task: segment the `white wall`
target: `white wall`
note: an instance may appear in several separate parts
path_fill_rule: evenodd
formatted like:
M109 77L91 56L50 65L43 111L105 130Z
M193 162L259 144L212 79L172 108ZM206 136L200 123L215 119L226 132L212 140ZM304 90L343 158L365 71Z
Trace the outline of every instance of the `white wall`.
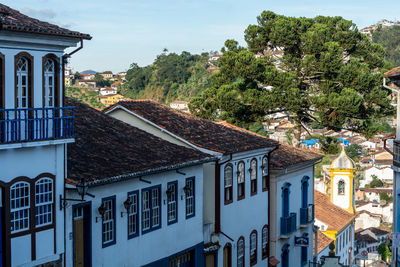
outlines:
M179 170L186 174L185 176L172 171L142 177L144 180L151 181L152 185L142 182L137 178L125 181L92 188L88 191L95 195L95 198L86 197L86 200L90 201L92 205L92 209L91 213L92 219L92 266L140 266L166 257L203 242L203 233L202 198L203 192L202 165L192 167ZM123 204L127 197L127 192L137 190L161 184L161 224L161 228L148 233L142 234L140 229L139 236L128 240L127 235L127 218L125 213L122 219L120 213L126 211ZM101 203L103 197L116 196L116 244L102 249L102 226L101 219L96 223L95 218L100 216L97 210ZM167 183L173 181L178 181L178 222L171 225L167 225L167 205L163 203L167 198L165 192L167 188ZM185 178L195 176L195 216L188 219L185 218L185 198L181 199L184 195L183 188L185 185ZM66 249L66 257L67 261L66 266L73 266L72 262L73 258L73 240L67 238ZM66 212L66 229L67 236L72 236L72 209L70 205ZM66 196L76 198L77 196L75 192L69 191ZM141 193L139 194L140 201L139 205L141 205Z
M355 248L354 243L354 225L351 223L341 232L336 235L335 248L336 256L340 256L340 263L348 265L349 264L353 261L354 261L354 252ZM351 253L349 255L349 249L351 249Z
M333 204L334 204L344 209L348 209L351 205L350 200L350 194L353 194L353 192L350 192L350 179L348 175L345 175L335 174L333 178L332 188L331 188L333 196ZM345 184L344 193L343 195L338 194L338 185L340 180L343 180Z
M360 228L365 229L371 227L379 228L380 224L380 217L370 216L370 215L365 213L361 213L355 220L355 229L359 229Z

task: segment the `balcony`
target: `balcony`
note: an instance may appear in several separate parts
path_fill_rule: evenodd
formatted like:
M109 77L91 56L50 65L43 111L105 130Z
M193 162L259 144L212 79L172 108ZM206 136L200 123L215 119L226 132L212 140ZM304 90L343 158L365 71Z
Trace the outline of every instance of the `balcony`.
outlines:
M306 226L310 223L314 221L314 204L308 204L310 205L306 208L300 208L300 226Z
M296 213L289 213L291 214L287 217L281 217L281 225L280 230L281 234L281 238L288 238L290 234L296 230Z
M74 135L74 107L55 107L53 108L38 108L16 109L0 109L0 147L12 148L15 147L21 147L32 142L45 141L53 141L51 142L42 142L42 144L49 143L66 143L57 141L68 139L72 142Z

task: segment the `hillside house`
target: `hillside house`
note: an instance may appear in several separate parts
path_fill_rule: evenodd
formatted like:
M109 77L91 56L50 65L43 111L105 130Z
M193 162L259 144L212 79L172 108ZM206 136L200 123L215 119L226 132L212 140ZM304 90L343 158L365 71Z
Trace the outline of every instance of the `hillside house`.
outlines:
M109 80L113 78L113 74L112 71L105 71L99 74L104 78L102 79Z
M87 88L91 90L95 90L97 89L96 85L96 81L94 80L78 80L76 81L77 85L77 86Z
M70 56L65 53L65 49L76 46L84 40L90 40L91 36L59 27L27 16L0 3L0 21L1 25L0 38L0 156L0 266L61 266L65 251L64 242L64 212L59 209L60 199L64 198L65 158L68 143L74 143L74 108L64 103L63 78L65 60Z
M113 105L117 103L125 97L119 94L107 94L105 95L100 96L100 102L106 106L108 106Z
M379 214L372 213L366 210L362 210L358 212L357 212L355 220L355 228L358 229L364 229L372 227L380 227L380 225L382 221L382 216L383 215Z
M393 171L390 166L381 167L371 166L364 169L363 179L360 179L360 183L359 188L363 188L368 184L369 184L373 181L373 177L375 177L383 182L383 183L388 184L393 184Z

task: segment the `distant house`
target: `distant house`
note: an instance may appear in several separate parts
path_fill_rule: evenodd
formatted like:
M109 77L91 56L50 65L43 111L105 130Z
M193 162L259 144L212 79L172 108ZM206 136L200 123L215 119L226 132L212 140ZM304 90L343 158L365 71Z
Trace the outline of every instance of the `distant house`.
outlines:
M116 75L119 76L119 78L125 81L126 79L126 74L128 73L125 72L121 72Z
M371 227L380 227L380 226L382 219L382 215L370 212L366 210L358 211L355 219L355 228L357 229L362 228L360 229L365 229Z
M176 100L172 102L171 101L170 106L171 108L176 109L187 113L189 112L188 103L190 102L184 101Z
M389 223L393 223L393 202L391 201L388 203L382 203L382 204L375 200L376 201L371 201L367 203L357 206L357 211L359 212L363 211L367 211L373 214L381 215L382 222ZM358 228L362 228L364 227L360 227Z
M120 100L124 98L125 97L119 94L108 94L100 97L100 102L105 105L108 106L113 105L120 101Z
M216 62L216 60L217 62L219 58L223 56L220 54L215 54L217 55L210 56L208 60L209 64L210 62L211 64Z
M99 74L106 80L109 80L113 78L113 73L110 71L105 71Z
M388 166L382 167L370 166L364 170L364 179L360 180L360 184L359 186L360 188L364 188L365 186L373 181L373 177L375 177L385 183L389 184L393 184L393 170Z
M379 255L377 249L380 244L389 242L389 232L374 227L370 227L366 229L358 229L355 234L355 252L356 258L360 258L361 251L366 250L368 253L368 259L365 263L369 264L379 259ZM361 261L360 264L364 263L364 261Z
M118 87L117 86L122 84L122 81L115 81L115 82L111 84L111 88L117 89Z
M391 166L393 162L393 157L389 152L385 151L381 151L376 153L371 156L373 161L374 166L379 167L391 167Z
M111 88L112 87L108 87L104 88L100 88L100 95L104 96L111 95L116 95L117 93L117 89Z
M377 148L377 144L375 142L369 141L365 141L360 144L363 148L371 149L375 149Z
M83 87L92 89L96 89L96 81L94 80L78 80L77 83L79 87Z
M94 74L82 74L80 75L82 80L94 80L95 76Z

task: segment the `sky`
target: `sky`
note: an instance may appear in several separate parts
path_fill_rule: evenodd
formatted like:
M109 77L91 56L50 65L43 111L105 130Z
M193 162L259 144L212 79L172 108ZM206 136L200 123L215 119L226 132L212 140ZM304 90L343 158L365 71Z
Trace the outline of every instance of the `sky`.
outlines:
M318 15L333 16L341 16L354 22L360 29L375 23L382 19L395 20L400 20L400 0L301 0L249 0L245 1L229 0L80 0L2 0L1 3L17 10L26 15L84 33L88 33L94 38L89 41L84 41L84 48L72 56L69 64L75 71L94 70L99 72L109 70L115 73L128 70L131 63L136 63L142 66L150 65L165 47L170 52L180 53L186 51L193 53L199 53L221 50L226 39L234 39L245 45L243 37L245 28L251 24L256 24L256 18L264 10L270 10L281 15L300 17L314 17Z

